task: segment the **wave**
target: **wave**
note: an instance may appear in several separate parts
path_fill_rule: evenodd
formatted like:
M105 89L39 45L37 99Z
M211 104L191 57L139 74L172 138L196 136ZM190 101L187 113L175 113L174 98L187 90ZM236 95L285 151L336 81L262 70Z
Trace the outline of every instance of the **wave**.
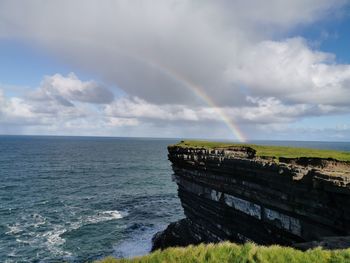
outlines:
M102 222L107 221L118 219L120 219L128 215L128 212L122 212L115 210L113 211L105 211L97 213L96 215L87 217L83 222L85 221L85 225L87 223L94 224Z
M132 237L125 240L114 246L114 250L113 255L118 258L129 258L138 256L142 256L147 254L151 251L152 245L152 237L158 232L164 229L166 225L162 226L152 227L146 227L144 226L138 229L133 233Z
M11 225L7 225L8 231L4 234L14 236L17 243L26 244L42 249L46 249L56 256L68 257L72 256L70 252L63 249L63 246L66 241L62 235L70 231L78 229L89 224L97 224L102 222L121 219L129 214L125 211L110 210L112 211L101 211L89 216L80 216L73 222L68 222L65 220L64 225L50 223L48 219L38 214L27 215L27 216L21 218L21 222ZM41 230L45 229L45 231Z
M5 234L10 235L15 235L20 233L24 230L22 230L20 225L18 224L14 224L16 225L8 225L7 228L10 229L6 232L5 233Z

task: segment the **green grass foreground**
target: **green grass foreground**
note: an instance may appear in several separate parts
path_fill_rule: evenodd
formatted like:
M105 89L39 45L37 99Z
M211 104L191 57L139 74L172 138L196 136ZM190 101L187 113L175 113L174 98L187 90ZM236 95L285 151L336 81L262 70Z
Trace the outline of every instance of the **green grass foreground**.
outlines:
M330 158L335 159L341 161L350 161L350 152L346 152L330 150L326 150L306 148L301 148L281 146L267 146L251 144L236 144L220 142L202 141L190 140L186 140L174 145L177 146L186 147L201 148L212 149L219 148L223 148L233 146L243 146L250 147L256 150L256 156L265 157L273 157L277 158L281 157L290 158L308 157L317 158L322 158L326 159Z
M184 248L171 248L161 251L159 250L146 256L133 258L134 259L115 259L110 257L96 262L101 263L129 263L133 262L146 263L161 263L182 262L187 263L205 262L222 263L226 262L235 263L350 263L350 249L342 250L323 250L319 248L314 249L303 252L289 247L273 246L266 247L264 246L259 246L249 243L243 245L239 245L227 242L224 242L219 244L212 244L206 245L202 244L197 246L191 246Z

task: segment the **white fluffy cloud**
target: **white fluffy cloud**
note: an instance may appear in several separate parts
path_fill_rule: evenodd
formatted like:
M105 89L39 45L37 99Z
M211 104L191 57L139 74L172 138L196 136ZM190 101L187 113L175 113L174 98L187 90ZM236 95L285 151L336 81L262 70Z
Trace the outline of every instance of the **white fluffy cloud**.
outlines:
M175 120L179 120L198 121L200 118L196 111L183 105L159 105L150 103L140 98L135 97L133 98L122 98L116 101L112 104L107 106L105 111L107 115L112 116L118 116L125 117L149 119L166 120L171 121Z
M113 101L114 97L113 93L111 91L104 87L99 86L96 82L92 81L87 81L85 82L78 79L74 73L70 73L67 77L65 77L59 74L56 74L52 76L45 76L45 77L40 86L41 87L30 94L29 93L29 97L34 100L52 101L53 100L62 105L67 106L73 106L74 101L94 103L95 104L104 104L109 103Z
M0 122L2 125L11 124L17 125L24 124L31 124L36 122L35 118L35 114L30 110L30 106L21 99L19 98L11 98L9 99L5 97L4 93L0 88Z
M337 64L332 54L316 51L312 51L307 45L304 39L298 37L279 42L273 41L264 41L244 51L240 55L239 60L235 61L226 73L228 78L237 85L243 85L248 88L252 95L267 96L275 96L289 102L296 103L322 104L329 105L348 105L350 94L350 65L341 65Z
M0 88L0 133L12 127L22 127L25 131L29 128L35 132L40 130L44 133L71 132L81 134L97 133L103 135L111 135L115 129L131 127L153 126L159 128L170 123L181 128L195 124L199 130L212 125L222 128L219 124L222 120L222 115L243 125L253 125L257 128L271 127L278 129L301 118L343 113L350 112L349 105L336 107L331 105L300 103L287 104L275 97L259 97L245 96L244 101L245 106L222 106L213 107L207 106L172 104L156 104L137 97L119 97L108 103L101 104L98 98L92 97L96 100L87 100L84 91L84 87L90 87L89 83L95 83L93 87L100 87L95 82L89 81L85 82L80 80L72 73L65 77L58 74L50 76L45 76L39 87L19 97L6 97L4 93ZM76 90L81 91L76 94ZM32 129L37 126L37 130Z
M105 88L101 87L93 81L81 81L75 74L71 73L65 77L59 74L49 76L45 76L39 87L21 96L6 97L0 86L0 124L0 133L8 126L22 127L24 128L32 126L39 126L45 131L59 127L64 127L68 128L73 125L84 128L85 124L90 122L91 128L99 121L98 119L102 117L98 109L100 103L107 103L113 101L113 94Z
M45 77L39 87L26 96L14 98L0 97L1 121L20 118L51 126L53 122L71 129L75 124L90 130L97 125L101 127L127 127L147 125L156 125L172 122L184 127L190 122L204 126L219 120L217 108L229 118L242 125L276 125L290 123L306 117L346 113L350 111L348 99L350 95L350 65L339 65L334 55L313 49L302 36L290 37L289 33L298 26L312 24L330 15L339 16L347 2L342 0L330 1L322 0L216 1L155 0L127 1L98 0L56 1L33 0L29 2L14 0L3 0L0 4L0 38L13 39L26 42L59 56L63 62L99 76L107 86L123 90L127 96L115 98L111 90L93 81L81 81L73 74L66 76L58 74ZM199 87L217 106L207 105L193 91L193 86Z

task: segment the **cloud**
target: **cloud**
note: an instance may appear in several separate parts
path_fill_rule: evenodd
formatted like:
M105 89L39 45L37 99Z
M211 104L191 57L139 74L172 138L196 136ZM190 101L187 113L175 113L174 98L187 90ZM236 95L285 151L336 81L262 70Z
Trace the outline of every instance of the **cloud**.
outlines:
M56 74L52 76L46 76L40 85L40 88L29 94L29 98L36 100L48 101L53 100L62 105L68 107L72 107L74 101L91 103L98 104L104 104L112 102L114 99L114 94L108 89L104 87L100 86L94 81L87 81L85 82L78 79L74 73L70 73L67 77L65 77L59 74Z
M4 125L27 126L43 126L47 127L52 126L59 125L63 126L73 120L90 120L96 117L101 117L99 113L98 107L100 103L107 103L113 101L113 94L105 88L101 88L96 82L92 81L84 82L78 79L74 73L70 73L67 77L57 74L50 76L45 76L39 87L28 92L21 96L6 97L0 87L0 123ZM106 95L110 97L107 99Z
M38 123L34 119L34 114L30 111L30 106L21 99L19 98L11 98L9 99L5 97L4 93L0 88L0 123L4 125L8 124L17 125L30 125L34 123Z
M122 118L112 117L108 119L107 125L110 126L115 127L132 126L137 126L139 123L137 119L133 118Z
M256 97L248 97L246 98L248 102L252 103L252 105L245 107L241 107L234 109L234 117L239 118L243 122L248 122L258 124L271 124L288 123L292 123L303 118L310 117L329 115L341 114L346 113L350 111L349 105L342 107L337 107L329 105L315 104L307 104L303 103L295 104L286 104L282 101L274 97L266 97L262 98Z
M197 113L194 109L187 108L183 105L159 105L150 103L144 100L137 97L132 98L122 98L117 100L112 104L107 106L105 111L107 115L112 116L117 116L133 118L154 119L171 121L175 120L179 120L198 121L199 117Z
M131 96L135 96L157 104L192 104L200 102L191 91L180 79L185 79L200 87L218 104L231 106L240 104L245 96L241 91L239 82L234 85L225 78L224 72L231 70L235 61L240 60L240 54L256 44L272 37L280 36L299 25L317 21L330 13L334 14L344 5L344 1L309 0L305 1L239 1L184 1L178 0L156 1L151 4L147 1L46 1L36 0L26 3L11 0L0 2L0 36L22 39L43 47L54 53L67 62L99 75L107 82L122 89ZM257 61L263 61L265 57L261 54Z
M100 105L91 103L81 102L78 97L73 105L66 105L55 99L34 99L30 96L14 97L6 97L0 88L0 132L11 131L11 133L17 133L22 131L43 134L62 134L87 135L92 134L109 136L113 135L138 136L154 136L154 131L159 131L162 136L185 136L189 133L196 134L202 137L225 137L232 138L232 134L223 124L220 112L240 123L241 127L248 127L255 132L268 131L276 131L283 132L289 124L295 122L301 118L337 114L349 112L349 107L338 107L323 105L295 104L289 105L274 97L254 97L246 96L245 101L248 106L224 107L215 108L207 106L189 106L177 104L166 104L160 105L146 101L137 97L118 97L112 103ZM41 85L30 94L41 94L43 85ZM345 133L344 129L336 133ZM44 79L50 79L49 75Z
M348 105L348 97L350 97L350 65L338 65L333 54L311 50L303 38L298 37L284 40L285 41L263 41L245 50L226 72L226 76L236 85L242 85L249 88L250 95L259 96L274 96L290 103L305 103L334 105Z
M287 104L275 97L254 97L248 96L244 99L249 106L223 107L196 106L192 107L184 105L170 104L172 105L159 105L150 103L137 97L131 98L126 97L118 99L111 104L107 105L104 112L107 116L111 116L125 118L136 118L140 120L156 122L183 121L208 123L214 121L218 122L222 121L221 116L218 112L222 112L231 119L235 120L241 124L252 124L259 125L289 123L294 122L300 118L339 114L350 112L350 106L338 107L320 104Z
M178 0L132 1L81 1L52 1L34 0L29 3L15 0L3 0L0 4L0 37L20 41L41 48L81 71L89 72L103 80L103 86L93 80L83 81L72 73L67 76L57 74L45 77L39 87L25 96L8 98L2 95L0 103L1 121L19 118L32 121L56 131L77 130L79 124L83 129L96 132L97 126L114 135L115 129L138 127L157 134L160 128L166 134L172 134L165 129L187 130L194 136L195 129L202 133L204 127L217 127L216 134L222 135L222 124L217 109L239 125L254 131L254 127L281 126L309 117L350 113L348 99L350 95L350 65L337 63L336 55L317 50L302 36L290 36L298 26L306 26L324 19L341 16L347 1L308 0L234 1L190 1ZM125 96L115 98L113 90L106 87L114 87L125 92ZM210 103L204 98L208 97L215 103Z

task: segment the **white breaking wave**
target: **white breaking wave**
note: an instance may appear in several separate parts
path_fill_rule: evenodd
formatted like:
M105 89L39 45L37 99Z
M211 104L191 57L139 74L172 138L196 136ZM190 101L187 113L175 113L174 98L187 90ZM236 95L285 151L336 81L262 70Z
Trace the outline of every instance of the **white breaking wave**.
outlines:
M111 220L120 219L128 215L128 213L126 212L120 212L116 210L114 211L105 211L97 213L96 215L87 217L84 221L85 221L85 225L87 223L91 223L93 224Z
M14 224L16 225L9 225L6 227L10 230L6 232L5 233L5 234L10 235L16 235L20 233L21 231L22 233L22 230L19 224Z
M37 228L40 226L45 224L46 222L46 218L38 214L34 214L29 218L22 218L25 222L24 224L16 223L12 225L7 225L7 228L10 230L5 233L5 234L12 235L16 236L23 232L25 232L27 228L32 227Z
M60 236L68 230L58 227L57 228L51 231L46 232L43 236L47 241L46 243L46 247L47 247L49 251L55 255L64 256L71 256L71 253L62 249L61 246L65 243L65 239Z
M150 227L142 231L140 230L135 231L135 232L132 237L121 242L114 247L114 251L113 255L118 258L130 258L138 256L142 256L147 254L151 251L152 245L152 237L159 231L164 229L164 227L158 227L160 226L156 227Z
M88 216L82 216L78 218L76 222L66 222L64 226L62 225L51 225L46 218L38 214L34 214L25 218L21 218L27 223L23 224L18 223L11 225L6 226L10 229L6 232L7 235L11 235L16 237L16 243L35 244L40 247L45 247L53 254L57 256L71 256L70 252L63 250L62 246L66 240L62 236L64 233L81 228L83 226L89 224L96 224L101 222L120 219L128 215L128 212L122 212L115 210L111 211L104 211L98 212L94 215ZM50 230L42 233L29 231L29 229L33 228L37 228L43 225L45 225L51 228ZM22 234L25 234L26 238L23 238Z
M49 250L53 253L57 255L66 256L71 256L71 253L64 251L60 248L65 242L66 240L61 237L64 233L81 228L83 226L89 224L96 224L101 222L113 220L123 218L129 214L126 212L122 212L115 210L113 211L105 211L99 212L93 216L81 217L79 218L78 222L74 222L65 227L59 226L53 230L45 233L44 236L47 240L47 246Z

